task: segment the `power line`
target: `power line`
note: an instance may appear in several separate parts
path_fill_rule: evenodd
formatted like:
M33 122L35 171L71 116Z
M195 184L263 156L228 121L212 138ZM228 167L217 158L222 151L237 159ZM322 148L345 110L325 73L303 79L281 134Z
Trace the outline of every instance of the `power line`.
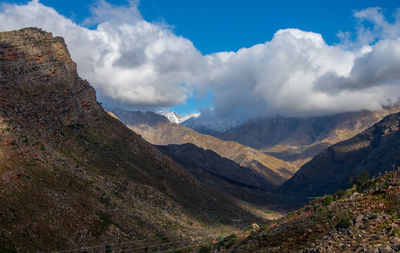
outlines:
M102 248L106 246L112 246L110 247L117 246L127 244L135 243L136 244L142 242L149 242L149 243L158 241L155 239L144 239L140 240L129 240L125 242L119 243L110 244L94 245L89 247L83 246L83 247L65 250L57 251L52 251L55 253L62 253L78 251L94 249L98 248ZM162 240L177 238L183 238L180 236L167 236L169 237L165 237L159 238Z

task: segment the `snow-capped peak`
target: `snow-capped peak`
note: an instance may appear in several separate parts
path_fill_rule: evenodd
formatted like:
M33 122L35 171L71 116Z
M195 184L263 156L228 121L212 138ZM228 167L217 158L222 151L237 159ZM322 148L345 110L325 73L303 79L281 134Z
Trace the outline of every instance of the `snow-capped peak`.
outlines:
M191 118L196 118L200 116L200 113L191 113L184 116L180 115L175 112L167 112L161 111L158 113L166 117L170 122L174 123L179 124Z

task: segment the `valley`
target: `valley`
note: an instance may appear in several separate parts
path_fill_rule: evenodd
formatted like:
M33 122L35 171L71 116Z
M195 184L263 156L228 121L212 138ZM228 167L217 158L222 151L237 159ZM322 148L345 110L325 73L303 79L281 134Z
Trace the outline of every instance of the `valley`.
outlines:
M219 119L206 125L201 113L193 113L183 116L173 112L122 109L112 105L102 105L94 87L79 75L79 69L72 57L63 38L41 29L32 27L0 33L0 252L275 252L400 252L400 210L399 206L400 180L400 107L398 103L373 111L362 110L327 114L323 116L288 117L262 117L236 122Z
M232 200L202 184L188 172L104 111L96 99L94 89L77 75L75 63L71 60L63 39L36 28L28 28L17 31L0 33L0 106L1 110L0 209L0 244L2 248L19 251L31 251L60 250L108 242L115 243L126 240L151 239L160 242L171 235L196 238L235 230L230 221L240 216L244 223L262 219Z

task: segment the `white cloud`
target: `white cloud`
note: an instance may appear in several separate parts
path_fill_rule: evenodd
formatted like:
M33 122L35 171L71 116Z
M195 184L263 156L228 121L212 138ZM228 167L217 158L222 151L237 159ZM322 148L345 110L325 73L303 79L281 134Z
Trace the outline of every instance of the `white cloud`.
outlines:
M29 26L35 26L51 32L55 35L64 37L73 58L78 64L78 71L81 76L89 81L101 95L115 100L123 104L141 106L167 106L184 102L190 90L186 86L182 85L189 76L193 76L203 59L201 55L189 40L175 35L168 29L160 25L155 25L143 20L134 4L128 7L114 7L102 0L93 10L94 16L86 22L100 22L95 30L91 30L76 24L59 14L53 9L45 6L36 1L32 1L26 5L16 5L4 4L0 16L0 31L18 29Z
M130 6L124 7L113 6L101 0L93 10L93 15L83 23L88 24L98 23L96 29L88 29L60 15L53 9L33 1L25 5L4 5L0 13L0 30L10 30L30 26L37 26L65 38L73 59L78 63L79 74L90 82L102 96L126 105L158 107L182 103L194 90L199 94L207 94L211 91L214 97L214 111L221 115L237 116L276 115L296 116L324 114L361 109L377 109L383 104L389 104L398 101L400 58L400 14L397 10L394 23L388 23L379 8L371 8L354 13L360 24L356 40L344 42L338 45L327 45L320 34L293 29L278 30L271 41L234 52L222 52L209 55L202 55L189 40L174 34L166 25L150 23L144 20L138 10L136 1L131 1ZM362 26L364 22L369 22L370 26Z

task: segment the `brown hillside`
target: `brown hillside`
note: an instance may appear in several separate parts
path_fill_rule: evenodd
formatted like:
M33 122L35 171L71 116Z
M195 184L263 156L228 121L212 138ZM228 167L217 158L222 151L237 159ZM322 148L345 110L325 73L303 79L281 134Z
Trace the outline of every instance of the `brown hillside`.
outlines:
M366 111L342 113L329 116L302 118L272 118L251 120L243 124L224 133L214 133L215 137L225 140L238 142L243 145L251 147L293 164L297 169L310 160L321 151L334 144L353 137L384 118L386 116L400 111L400 103L391 108L387 108L373 112Z
M150 112L146 113L125 111L119 110L112 111L131 129L142 136L146 140L153 144L157 145L180 144L191 143L206 150L212 150L222 157L227 158L234 161L243 167L247 167L270 182L275 185L279 185L292 176L294 172L294 168L289 164L281 160L249 147L244 146L235 142L229 141L223 141L212 136L201 134L189 128L176 124L170 123L165 120L159 119L161 116Z
M399 129L400 123L400 113L390 115L366 130L352 138L334 145L330 147L316 156L309 162L302 166L293 177L282 185L280 188L286 191L307 194L311 194L312 196L335 192L337 189L349 187L349 178L364 172L368 172L374 176L378 176L379 174L392 169L400 164L400 133Z

